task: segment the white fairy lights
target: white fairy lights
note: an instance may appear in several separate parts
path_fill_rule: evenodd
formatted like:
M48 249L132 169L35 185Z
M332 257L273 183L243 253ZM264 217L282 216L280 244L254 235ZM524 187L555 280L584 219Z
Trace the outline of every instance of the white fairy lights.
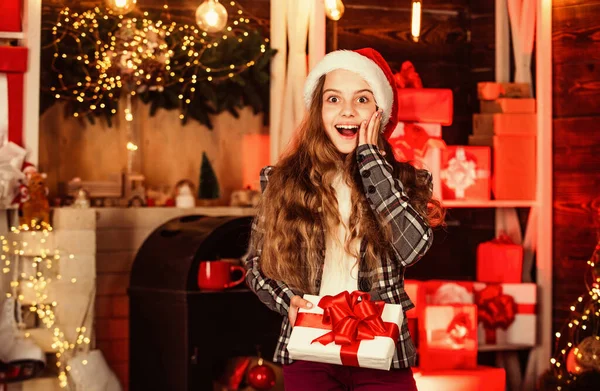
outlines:
M77 327L76 332L76 340L70 343L57 323L56 309L60 304L56 299L49 296L49 288L54 281L63 279L60 274L53 273L61 259L61 251L47 247L48 239L53 230L51 225L43 222L32 227L23 224L18 227L12 227L9 236L0 236L0 259L3 263L2 274L14 273L10 284L11 292L7 293L7 297L15 296L20 301L26 299L22 291L27 290L33 293L36 298L30 297L29 311L35 314L45 328L52 330L52 349L54 349L57 360L56 364L59 371L58 377L61 388L65 388L67 384L67 373L71 368L66 364L74 349L80 345L90 343L89 332L85 327ZM71 260L76 259L72 253L67 257ZM26 338L30 337L29 333L23 333ZM72 278L71 283L75 283L76 279ZM22 271L17 270L22 264Z

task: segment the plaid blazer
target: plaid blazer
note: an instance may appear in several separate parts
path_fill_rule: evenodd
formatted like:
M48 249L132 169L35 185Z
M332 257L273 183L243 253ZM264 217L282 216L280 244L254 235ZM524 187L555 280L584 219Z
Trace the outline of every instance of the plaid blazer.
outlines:
M375 145L366 144L358 147L356 151L359 169L368 202L376 215L381 216L380 223L391 227L393 255L381 259L381 265L374 273L378 274L377 283L371 284L372 274L363 269L366 245L364 239L361 244L358 279L359 289L370 293L373 300L382 300L387 303L401 304L405 312L414 307L404 288L404 269L419 260L431 246L434 234L428 224L409 203L409 199L403 189L403 184L392 176L392 168L380 153ZM296 294L286 284L266 277L260 269L261 248L250 248L246 260L246 283L264 304L284 317L273 361L285 364L292 363L287 348L292 327L287 316L291 298ZM414 366L416 357L416 350L409 333L407 320L405 316L392 362L393 369ZM273 166L267 166L261 170L261 186L264 193ZM252 228L252 235L261 235L255 221ZM431 182L431 173L424 171L428 181ZM316 282L317 292L321 281L319 276ZM325 249L322 253L322 262L324 262Z

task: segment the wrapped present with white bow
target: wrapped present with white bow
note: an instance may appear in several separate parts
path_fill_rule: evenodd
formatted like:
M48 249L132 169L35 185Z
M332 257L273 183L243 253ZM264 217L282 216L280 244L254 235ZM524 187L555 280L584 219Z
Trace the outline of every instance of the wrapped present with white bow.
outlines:
M491 191L491 151L490 147L472 146L448 146L442 153L441 171L442 193L443 200L489 200Z
M404 315L401 305L390 304L379 301L371 301L368 293L356 291L351 293L346 291L334 296L324 296L304 295L304 298L313 304L312 309L300 309L287 347L291 359L311 361L341 365L386 370L390 369L392 360Z

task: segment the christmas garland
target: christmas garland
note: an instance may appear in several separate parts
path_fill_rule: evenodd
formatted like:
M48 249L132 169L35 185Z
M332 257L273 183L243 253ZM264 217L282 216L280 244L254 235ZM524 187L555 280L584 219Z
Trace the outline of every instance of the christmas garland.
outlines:
M185 124L191 118L212 129L211 116L227 111L238 118L238 109L251 105L254 113L269 111L269 63L275 52L271 49L258 21L249 18L237 3L232 2L228 5L229 17L228 27L219 33L211 34L202 31L183 14L171 21L172 15L161 9L153 19L147 12L138 11L124 16L99 7L80 12L65 8L53 16L51 10L45 10L42 37L41 112L59 102L64 102L67 115L79 118L86 118L93 124L96 117L104 117L110 127L113 117L119 113L119 100L128 94L150 105L150 114L154 115L158 109L179 110L181 122Z

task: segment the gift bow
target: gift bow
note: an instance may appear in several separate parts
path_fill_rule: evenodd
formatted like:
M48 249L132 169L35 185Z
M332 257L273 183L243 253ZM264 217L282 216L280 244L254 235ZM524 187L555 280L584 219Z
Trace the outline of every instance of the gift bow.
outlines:
M333 296L324 296L320 301L318 305L324 310L322 323L326 325L331 325L332 331L324 335L313 340L312 343L318 342L324 345L326 345L332 342L339 345L348 345L365 340L372 340L375 336L382 335L386 335L387 328L381 317L384 306L383 302L372 302L368 293L356 291L351 294L345 291Z
M402 65L400 71L394 75L394 77L397 88L423 88L423 85L421 79L414 66L410 61L405 61Z
M489 285L477 293L475 298L478 309L478 317L486 329L493 330L500 328L505 330L514 322L517 311L517 305L513 297L503 293L501 285Z
M317 305L323 309L323 315L303 312L299 313L294 327L299 326L306 327L323 328L332 330L326 334L313 340L310 344L318 342L325 346L333 342L341 346L340 357L343 365L352 366L359 366L358 351L361 341L366 340L372 340L377 336L391 338L395 343L399 338L399 328L397 324L383 321L381 316L385 305L383 301L371 301L371 296L367 293L356 291L350 293L345 291L333 296L324 296Z

